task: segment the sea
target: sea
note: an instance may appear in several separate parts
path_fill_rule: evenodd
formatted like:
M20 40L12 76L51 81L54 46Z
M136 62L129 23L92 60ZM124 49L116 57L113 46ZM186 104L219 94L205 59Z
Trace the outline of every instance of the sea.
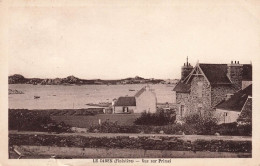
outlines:
M132 96L143 87L147 84L137 84L115 85L80 85L82 86L74 85L69 86L61 85L42 85L20 84L10 84L9 89L21 91L25 94L8 94L9 101L8 105L10 109L78 109L94 107L86 105L89 103L96 103L94 104L112 102L112 100L121 96ZM175 85L163 84L151 84L150 87L155 93L157 98L157 103L175 103L175 93L176 92L172 91ZM40 97L35 100L35 96Z

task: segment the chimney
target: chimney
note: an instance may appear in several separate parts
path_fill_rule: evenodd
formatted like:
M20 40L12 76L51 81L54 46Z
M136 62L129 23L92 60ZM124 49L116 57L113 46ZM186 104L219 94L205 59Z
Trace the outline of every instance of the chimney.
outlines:
M235 86L238 90L242 88L242 79L243 65L238 63L240 62L239 61L235 61L235 62L234 64L232 60L230 65L229 63L227 66L227 75L231 81Z
M190 74L193 69L193 65L192 67L188 61L188 56L187 58L187 62L183 64L185 65L183 67L182 65L181 72L181 80L183 80Z

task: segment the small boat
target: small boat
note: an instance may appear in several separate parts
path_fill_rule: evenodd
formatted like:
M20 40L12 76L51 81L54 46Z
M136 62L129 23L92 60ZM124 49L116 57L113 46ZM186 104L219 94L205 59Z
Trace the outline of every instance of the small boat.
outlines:
M40 96L34 96L34 99L36 99L40 98Z
M136 91L133 89L129 89L129 91Z

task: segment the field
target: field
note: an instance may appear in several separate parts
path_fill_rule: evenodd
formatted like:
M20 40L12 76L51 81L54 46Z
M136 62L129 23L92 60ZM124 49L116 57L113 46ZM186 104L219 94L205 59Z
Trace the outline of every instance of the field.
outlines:
M184 128L186 134L189 134L191 127L174 124L167 126L147 126L133 125L134 120L142 115L138 114L104 114L102 109L89 108L89 109L45 110L20 110L9 109L9 158L18 158L17 153L13 150L16 149L24 155L24 158L49 158L54 155L63 158L96 158L101 156L106 157L132 157L136 158L143 157L194 157L198 158L207 157L251 157L252 143L250 136L236 136L194 135L178 135ZM75 127L87 129L83 132L79 130L75 132L70 128ZM101 125L98 124L101 120Z
M109 121L113 122L117 122L118 125L124 125L129 126L133 125L135 120L142 115L138 114L96 114L98 115L88 116L68 116L64 115L58 116L51 116L51 117L54 121L58 123L63 122L66 124L74 127L87 128L91 126L94 126L99 124L99 120L101 120L101 122Z
M10 116L14 115L21 114L21 113L25 115L28 114L32 114L36 116L82 116L91 115L102 114L103 112L103 108L89 108L85 109L43 109L45 110L38 109L34 109L30 110L26 109L9 109L9 114Z
M35 117L34 118L34 119L38 118L49 117L55 122L58 124L62 122L72 127L87 128L94 125L95 126L99 124L99 119L101 123L106 122L117 122L118 125L130 126L134 124L134 122L137 118L141 116L141 114L104 114L103 112L103 108L89 108L87 109L66 109L62 110L56 109L38 110L16 109L9 109L9 118L12 122L12 118L20 116L20 118L25 118L29 116ZM25 121L22 122L25 123Z

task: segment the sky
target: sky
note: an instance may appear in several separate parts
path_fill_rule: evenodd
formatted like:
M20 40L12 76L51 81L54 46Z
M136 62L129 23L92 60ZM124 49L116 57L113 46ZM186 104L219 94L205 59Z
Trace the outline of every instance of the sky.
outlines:
M179 1L143 1L117 1L121 3L109 3L102 1L104 3L87 3L83 5L51 6L15 6L10 9L9 24L9 75L16 74L21 74L29 78L47 78L66 77L70 75L86 79L115 79L139 76L147 78L174 79L180 78L181 68L187 57L193 66L198 62L203 63L229 63L236 60L242 63L249 63L259 57L260 47L260 16L253 3L247 3L243 1L215 1L215 3L186 3Z

